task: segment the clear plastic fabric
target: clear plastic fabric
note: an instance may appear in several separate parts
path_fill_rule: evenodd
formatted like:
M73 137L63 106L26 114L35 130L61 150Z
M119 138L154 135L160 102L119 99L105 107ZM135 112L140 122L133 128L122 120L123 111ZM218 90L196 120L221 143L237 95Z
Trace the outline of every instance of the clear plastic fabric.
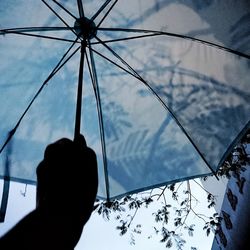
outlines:
M99 186L98 197L103 198L112 198L166 184L209 174L217 170L235 143L249 126L250 103L249 72L250 35L249 31L250 13L249 1L205 1L127 0L109 1L85 0L83 4L85 17L89 19L94 16L95 25L98 26L97 37L89 40L84 66L84 78L81 133L86 137L87 142L97 153L99 172ZM46 145L62 137L73 138L74 132L76 97L80 55L79 42L72 45L76 38L74 31L75 17L79 17L76 1L59 1L66 11L53 1L46 1L53 11L41 1L23 0L2 0L0 7L0 146L4 145L9 132L14 128L34 97L38 94L31 106L25 114L11 140L10 167L10 176L12 180L28 183L36 183L35 168L42 158ZM70 54L76 52L56 74L47 81L48 77L71 45ZM8 144L0 156L0 176L4 178L5 160Z

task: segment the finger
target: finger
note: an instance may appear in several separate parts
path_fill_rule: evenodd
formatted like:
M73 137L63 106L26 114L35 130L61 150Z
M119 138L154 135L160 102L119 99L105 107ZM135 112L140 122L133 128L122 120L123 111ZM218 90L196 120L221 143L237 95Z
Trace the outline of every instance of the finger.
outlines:
M74 140L74 142L77 146L82 147L87 147L87 144L85 139L83 135L81 134L79 134Z

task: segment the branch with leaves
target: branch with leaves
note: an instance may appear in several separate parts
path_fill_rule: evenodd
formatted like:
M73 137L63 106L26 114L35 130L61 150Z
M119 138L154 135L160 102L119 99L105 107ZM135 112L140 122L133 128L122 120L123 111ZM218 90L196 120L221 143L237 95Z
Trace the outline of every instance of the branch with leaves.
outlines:
M192 190L194 187L199 188L200 192L203 192L207 199L207 208L212 209L216 204L216 196L210 192L201 184L199 180L195 179L187 181L153 189L149 191L133 195L129 195L121 199L110 202L97 201L95 208L98 214L103 216L108 221L111 216L115 216L118 224L116 228L120 234L122 236L130 232L131 238L131 244L135 244L135 234L140 235L143 229L143 223L134 223L136 217L140 210L149 208L156 204L157 205L152 215L155 224L152 226L154 234L160 236L160 242L164 243L167 249L175 246L176 249L183 249L186 242L183 238L182 234L182 230L187 231L189 236L193 237L195 230L195 224L187 222L191 215L201 220L204 224L203 229L208 237L211 232L215 234L218 232L223 218L211 210L211 214L201 214L196 207L199 202ZM247 166L250 162L250 158L246 151L246 147L250 142L250 133L246 133L246 135L234 149L228 157L218 172L218 177L231 177L240 178L240 173L245 170ZM197 248L193 247L190 249L194 250ZM202 179L206 181L207 177ZM152 239L152 236L147 237Z

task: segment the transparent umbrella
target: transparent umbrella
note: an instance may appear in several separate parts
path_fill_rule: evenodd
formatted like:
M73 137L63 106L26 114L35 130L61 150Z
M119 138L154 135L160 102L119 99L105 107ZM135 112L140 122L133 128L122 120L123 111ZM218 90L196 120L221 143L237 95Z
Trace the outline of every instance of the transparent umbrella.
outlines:
M35 169L42 157L46 145L62 137L74 138L80 133L84 134L88 143L97 153L99 173L99 184L98 197L109 199L170 183L215 173L227 156L231 149L249 127L250 102L249 73L250 34L249 29L250 15L249 0L233 1L125 0L59 1L1 0L0 11L0 120L0 145L1 149L0 176L8 180L36 184ZM7 152L8 158L7 171L5 156ZM7 149L11 142L11 150Z

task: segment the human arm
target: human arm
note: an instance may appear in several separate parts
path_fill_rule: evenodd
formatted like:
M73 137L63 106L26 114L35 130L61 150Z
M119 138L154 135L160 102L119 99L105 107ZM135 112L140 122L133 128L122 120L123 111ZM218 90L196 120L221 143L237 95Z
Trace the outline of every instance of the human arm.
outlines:
M75 142L65 138L58 141L48 146L45 151L44 158L37 168L37 206L35 210L29 214L4 236L0 240L0 249L16 249L11 247L15 243L18 249L73 249L80 237L84 226L91 214L96 196L98 183L96 155L93 150L87 147L84 137L81 137Z

